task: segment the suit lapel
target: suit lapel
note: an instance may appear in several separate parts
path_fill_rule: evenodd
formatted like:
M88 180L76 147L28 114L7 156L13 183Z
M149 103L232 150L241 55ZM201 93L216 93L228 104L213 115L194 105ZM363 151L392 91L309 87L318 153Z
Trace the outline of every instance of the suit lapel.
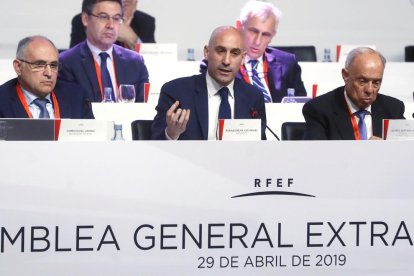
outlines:
M128 80L126 78L128 75L127 67L125 66L126 62L124 62L124 57L122 51L115 45L114 44L113 52L113 56L115 67L115 72L117 84L115 85L122 84L129 84Z
M249 113L251 108L253 108L253 107L249 105L251 104L248 98L248 94L243 91L240 84L240 80L235 80L233 89L234 91L234 119L250 118L250 114Z
M373 102L372 107L371 105L372 116L371 114L372 121L373 135L378 137L382 137L382 128L383 120L385 117L385 112L382 106L378 100L378 96L377 95L377 100Z
M92 90L88 90L91 101L96 102L100 102L102 99L99 85L98 80L96 74L95 66L95 62L92 54L89 49L85 40L81 45L80 50L81 62L92 88Z
M208 140L208 101L207 93L208 95L206 80L206 76L207 75L204 74L195 76L195 114L194 114L197 118L199 124L201 128L203 140Z
M275 56L270 52L266 52L265 57L268 63L268 74L267 72L268 79L269 89L271 92L273 102L281 102L281 101L284 96L282 92L281 94L282 86L282 78L281 80L282 72L282 65L281 63L277 61L277 57Z
M353 129L347 105L345 99L344 93L344 89L343 87L336 89L335 96L335 101L336 107L331 107L336 117L336 126L341 137L345 140L354 140L355 138Z
M13 112L13 113L15 116L15 118L29 118L29 117L23 105L18 97L17 93L16 88L17 81L16 80L16 84L13 85L10 96L10 100Z

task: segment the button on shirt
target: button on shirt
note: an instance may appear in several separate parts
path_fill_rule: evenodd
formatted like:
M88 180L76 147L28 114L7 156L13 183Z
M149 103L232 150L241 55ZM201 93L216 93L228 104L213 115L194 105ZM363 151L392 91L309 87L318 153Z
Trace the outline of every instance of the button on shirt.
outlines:
M368 139L373 135L372 122L371 110L371 106L370 106L364 110L366 110L369 112L365 114L365 119L364 119L367 130L367 137ZM358 111L361 109L355 105L350 99L347 95L346 92L344 92L346 101L351 114L353 114ZM359 123L359 120L358 116L354 115L353 115L355 119L357 124Z
M113 50L113 46L111 48L106 51L105 51L109 56L107 59L107 67L112 83L113 87L112 87L116 99L114 99L115 103L117 100L117 95L116 78L114 68L113 53L112 55ZM100 67L101 63L101 57L98 55L103 51L99 49L93 45L87 40L87 44L92 53L94 60L97 61L97 62Z
M207 72L206 77L208 96L208 140L217 140L218 115L221 101L221 97L218 91L223 87L214 80ZM234 91L233 87L234 85L234 81L227 86L229 90L229 95L228 99L230 106L231 110L232 118L234 118Z
M31 93L26 90L22 87L22 89L25 99L28 104L29 109L32 114L33 118L38 119L40 114L40 110L39 106L32 102L34 101L34 100L38 98L38 97ZM46 108L50 116L50 119L54 119L54 110L51 99L50 94L45 97L48 101L47 105L46 103Z

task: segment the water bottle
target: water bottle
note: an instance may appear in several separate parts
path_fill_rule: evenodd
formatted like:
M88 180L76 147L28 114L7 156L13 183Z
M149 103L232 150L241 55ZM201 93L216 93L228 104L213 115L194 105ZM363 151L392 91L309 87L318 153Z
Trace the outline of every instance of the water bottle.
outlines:
M112 141L125 141L124 137L123 139L122 128L122 124L115 124L114 127L115 133L113 139L112 137Z
M188 48L187 51L187 60L190 61L195 61L194 52L194 48Z
M114 99L112 99L112 88L110 87L105 87L104 90L104 94L103 101L101 102L106 103L114 103Z
M294 99L295 95L295 89L293 88L288 88L287 91L287 97L285 101L285 103L296 103L296 100Z
M322 62L332 62L331 57L330 49L326 48L324 49L324 53Z

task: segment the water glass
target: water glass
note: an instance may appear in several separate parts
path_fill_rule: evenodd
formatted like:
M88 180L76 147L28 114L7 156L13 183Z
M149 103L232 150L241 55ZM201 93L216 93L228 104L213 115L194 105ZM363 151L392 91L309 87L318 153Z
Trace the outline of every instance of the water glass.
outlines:
M127 103L131 103L135 102L136 92L135 94L135 89L134 85L130 85L122 84L119 87L119 89L118 102Z

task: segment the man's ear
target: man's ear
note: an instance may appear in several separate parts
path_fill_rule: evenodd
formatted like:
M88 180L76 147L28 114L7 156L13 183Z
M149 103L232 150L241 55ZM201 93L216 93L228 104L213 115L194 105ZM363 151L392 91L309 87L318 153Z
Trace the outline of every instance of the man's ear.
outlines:
M15 71L18 76L22 75L21 74L21 62L16 59L13 62L13 66Z
M204 48L204 58L208 60L208 54L209 50L207 45L205 45Z
M82 24L83 22L84 27L87 27L88 21L88 14L86 12L82 12L81 18L82 20Z
M349 73L344 67L341 72L342 72L342 77L345 83L347 83L347 82L349 78Z

